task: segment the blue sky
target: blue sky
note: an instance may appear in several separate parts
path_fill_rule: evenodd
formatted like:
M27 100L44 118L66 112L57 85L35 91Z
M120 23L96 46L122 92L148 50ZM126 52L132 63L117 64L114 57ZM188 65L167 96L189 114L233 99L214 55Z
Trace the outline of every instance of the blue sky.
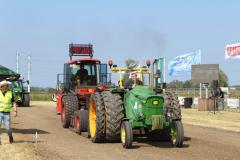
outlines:
M0 64L12 69L16 69L16 52L20 52L20 71L26 78L27 68L27 55L31 54L32 60L32 73L31 75L32 85L45 87L49 86L54 87L56 83L56 73L62 73L63 67L63 63L68 60L68 43L93 43L95 52L94 57L100 58L104 62L110 59L120 66L124 64L124 60L128 58L132 58L137 60L144 64L146 59L152 59L161 57L165 57L167 63L176 56L196 50L201 49L202 53L202 63L218 63L229 78L231 85L239 84L240 76L240 66L239 68L240 59L225 60L224 56L225 44L240 43L240 23L239 19L240 1L235 0L222 1L218 0L206 1L208 0L194 1L187 0L175 1L171 0L167 1L157 0L124 0L118 1L108 0L90 0L86 1L76 0L54 0L50 1L44 0L39 1L25 0L0 0ZM184 80L185 79L190 79L190 76L166 76L168 82L174 79Z

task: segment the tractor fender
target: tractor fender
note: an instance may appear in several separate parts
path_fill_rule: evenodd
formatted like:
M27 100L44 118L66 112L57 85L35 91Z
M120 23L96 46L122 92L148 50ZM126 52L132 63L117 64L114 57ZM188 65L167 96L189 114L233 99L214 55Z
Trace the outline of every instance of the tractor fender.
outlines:
M66 94L58 94L60 95L56 95L58 96L56 106L56 110L57 114L61 114L62 109L63 105L61 104L63 104L62 100L65 95Z

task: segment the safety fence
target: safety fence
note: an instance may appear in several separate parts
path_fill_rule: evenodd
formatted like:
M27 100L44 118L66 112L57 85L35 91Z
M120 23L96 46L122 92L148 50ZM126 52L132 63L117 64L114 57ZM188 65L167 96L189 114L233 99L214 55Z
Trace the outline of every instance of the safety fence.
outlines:
M191 103L192 103L191 107L193 108L197 108L199 103L200 93L200 88L167 88L166 91L174 93L178 96L180 104L181 105L183 106L186 105L186 103L185 101L191 99ZM224 103L223 101L224 106L223 109L229 111L235 111L240 112L240 87L221 87L221 88L224 93ZM208 97L209 97L212 90L211 88L208 88L208 92L207 94L206 91L203 87L201 91L202 98L206 98L206 93ZM188 105L189 102L187 102Z

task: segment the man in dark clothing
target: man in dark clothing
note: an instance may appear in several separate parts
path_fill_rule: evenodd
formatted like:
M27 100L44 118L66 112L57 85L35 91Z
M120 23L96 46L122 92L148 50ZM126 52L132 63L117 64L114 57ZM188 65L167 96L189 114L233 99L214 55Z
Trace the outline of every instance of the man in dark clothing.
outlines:
M218 109L220 109L224 110L224 92L220 89L222 88L218 88L218 94L217 99L218 105Z
M78 86L81 84L82 84L87 80L88 76L88 72L85 68L84 70L84 65L82 64L81 63L80 68L77 72L76 74L76 78Z
M220 87L219 90L219 94L220 96L219 97L223 99L224 99L224 93L221 89Z

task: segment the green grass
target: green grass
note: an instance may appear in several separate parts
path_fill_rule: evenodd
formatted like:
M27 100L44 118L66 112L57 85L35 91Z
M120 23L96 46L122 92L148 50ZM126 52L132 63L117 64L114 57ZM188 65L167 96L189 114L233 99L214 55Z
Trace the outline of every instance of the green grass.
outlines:
M52 101L51 97L52 95L52 93L44 92L40 92L42 93L30 93L31 102L32 101Z

